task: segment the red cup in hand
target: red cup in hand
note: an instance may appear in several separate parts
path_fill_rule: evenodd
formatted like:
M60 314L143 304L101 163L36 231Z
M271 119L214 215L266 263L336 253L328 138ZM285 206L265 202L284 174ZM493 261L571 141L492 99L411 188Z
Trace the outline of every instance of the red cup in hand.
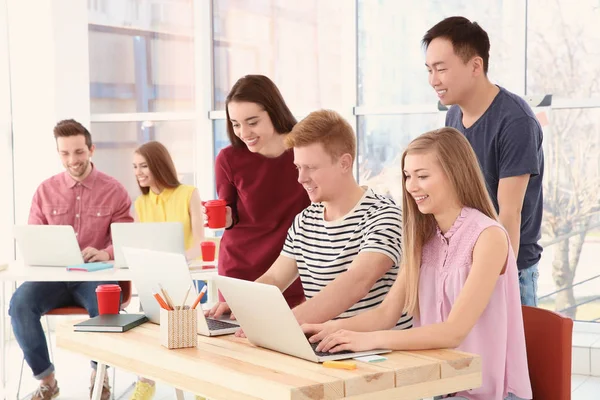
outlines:
M214 229L221 229L225 228L226 224L226 201L221 199L216 200L210 200L203 203L206 210L207 220L208 218L207 224L209 228Z
M120 308L121 287L117 284L105 284L97 286L96 290L99 314L101 315L108 314L119 314Z
M215 253L216 247L215 243L211 241L203 241L202 243L201 241L201 246L202 260L205 261L214 261L215 257Z

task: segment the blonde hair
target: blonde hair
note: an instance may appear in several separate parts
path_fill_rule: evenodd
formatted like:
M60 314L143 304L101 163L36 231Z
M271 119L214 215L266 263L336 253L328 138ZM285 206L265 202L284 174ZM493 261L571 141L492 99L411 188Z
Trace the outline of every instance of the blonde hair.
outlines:
M287 148L307 146L316 143L321 143L326 151L334 160L345 154L350 154L353 162L356 157L356 139L352 127L341 115L334 111L330 110L321 110L312 112L305 118L296 124L291 131L285 138Z
M476 156L470 144L463 134L453 128L447 127L422 134L411 142L403 153L401 163L404 172L406 155L433 152L441 166L453 189L460 204L464 207L468 207L478 210L492 219L497 220L497 214L487 191L484 179ZM435 233L437 225L433 214L424 214L420 212L413 197L409 194L406 188L406 175L402 173L403 207L403 255L402 266L406 275L406 286L404 312L414 315L418 309L418 290L422 251L424 245Z

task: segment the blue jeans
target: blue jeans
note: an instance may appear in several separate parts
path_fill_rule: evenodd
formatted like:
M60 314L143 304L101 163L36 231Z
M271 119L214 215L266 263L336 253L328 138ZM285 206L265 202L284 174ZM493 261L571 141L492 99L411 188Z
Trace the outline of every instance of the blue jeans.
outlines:
M86 309L90 317L94 317L98 315L97 297L95 291L96 287L101 284L108 284L117 282L24 282L15 292L10 301L9 313L15 337L24 354L24 358L30 367L36 379L41 380L54 372L54 366L50 361L47 344L41 322L41 316L54 309L66 306L80 306ZM96 363L92 363L93 368Z
M537 263L532 266L525 269L519 271L518 273L522 305L531 306L537 307L538 303L537 293L539 273L538 268L539 263Z

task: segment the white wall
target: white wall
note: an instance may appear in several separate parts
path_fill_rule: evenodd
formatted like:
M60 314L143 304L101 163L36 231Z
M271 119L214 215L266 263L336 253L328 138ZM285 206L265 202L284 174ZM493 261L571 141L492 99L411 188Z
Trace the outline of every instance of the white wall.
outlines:
M10 105L10 76L8 56L8 46L6 6L5 0L0 0L0 186L2 189L2 194L0 197L0 263L4 262L4 257L10 258L14 257L14 247L11 238L11 228L13 224L13 191L12 168L12 149Z
M31 199L37 187L44 179L63 170L58 158L52 130L57 121L67 118L74 118L88 127L90 123L89 70L87 1L77 0L7 0L12 98L12 111L14 146L15 197L16 201L15 223L26 223Z

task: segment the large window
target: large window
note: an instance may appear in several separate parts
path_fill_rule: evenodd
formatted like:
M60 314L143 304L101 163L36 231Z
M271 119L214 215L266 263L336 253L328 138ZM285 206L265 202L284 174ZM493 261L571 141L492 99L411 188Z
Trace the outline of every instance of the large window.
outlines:
M534 94L552 94L554 98L552 108L544 111L541 119L545 125L545 160L543 242L544 251L540 265L540 290L542 306L560 311L579 320L600 320L600 272L595 255L600 253L600 55L595 44L600 40L600 6L597 0L586 0L574 3L563 0L548 2L529 0L528 5L527 46L527 92Z
M353 24L352 14L348 15L349 0L230 0L213 0L214 68L214 107L219 110L223 109L226 95L237 80L247 74L262 74L268 76L277 84L290 108L298 112L324 107L338 109L344 102L343 96L348 87L343 87L344 74L351 69L352 58L347 63L346 44L352 38L347 35Z
M420 2L405 0L358 0L358 83L359 105L369 107L434 103L438 100L429 84L421 40L426 31L444 18L456 15L462 15L479 23L488 33L492 41L489 76L492 80L510 90L522 92L523 88L524 43L518 44L524 35L525 3L519 0L499 0L480 2L475 2L464 0L435 0Z
M140 193L132 171L132 155L135 148L149 140L158 140L168 148L175 162L179 176L184 183L195 184L195 90L194 2L190 0L159 2L148 0L100 0L89 2L89 28L90 84L92 132L97 148L94 159L97 166L123 183L133 199Z

